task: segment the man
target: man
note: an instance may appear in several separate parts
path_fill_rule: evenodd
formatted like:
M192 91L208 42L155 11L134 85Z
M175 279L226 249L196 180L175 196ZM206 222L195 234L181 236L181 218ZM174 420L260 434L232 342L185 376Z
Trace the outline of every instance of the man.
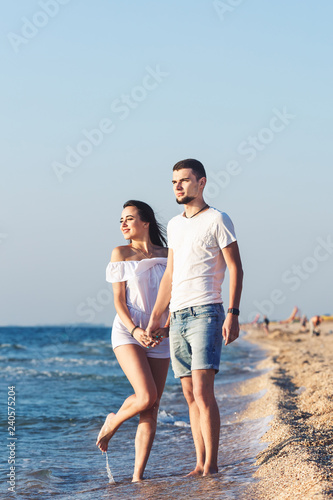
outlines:
M184 212L171 220L168 225L168 242L169 250L167 267L161 282L157 298L146 333L153 339L154 333L160 326L160 318L170 302L171 321L170 328L170 344L172 365L176 378L180 378L184 395L188 403L191 427L196 451L197 464L194 470L187 475L207 475L219 472L217 463L220 428L220 415L214 393L214 378L219 369L222 341L222 333L226 345L234 341L239 335L238 317L243 275L240 257L232 222L227 215L209 206L203 199L203 192L206 182L206 173L202 164L193 158L178 162L173 169L173 186L177 203L184 205ZM221 295L221 287L227 265L230 275L230 286L229 309L225 321Z

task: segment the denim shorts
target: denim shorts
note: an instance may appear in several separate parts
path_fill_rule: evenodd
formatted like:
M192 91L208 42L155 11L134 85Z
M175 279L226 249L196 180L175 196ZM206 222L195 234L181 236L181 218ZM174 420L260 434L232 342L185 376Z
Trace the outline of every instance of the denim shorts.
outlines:
M218 373L220 361L222 345L222 328L225 316L223 307L221 303L190 307L171 313L170 334L170 352L173 370L176 378L191 376L192 370L205 369L213 369Z

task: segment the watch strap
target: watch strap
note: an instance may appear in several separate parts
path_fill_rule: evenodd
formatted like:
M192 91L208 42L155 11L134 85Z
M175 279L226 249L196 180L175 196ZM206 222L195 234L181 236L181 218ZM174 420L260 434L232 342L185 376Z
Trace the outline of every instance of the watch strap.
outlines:
M240 313L240 310L236 308L229 308L227 312L228 313L232 313L230 314L237 315L237 317Z

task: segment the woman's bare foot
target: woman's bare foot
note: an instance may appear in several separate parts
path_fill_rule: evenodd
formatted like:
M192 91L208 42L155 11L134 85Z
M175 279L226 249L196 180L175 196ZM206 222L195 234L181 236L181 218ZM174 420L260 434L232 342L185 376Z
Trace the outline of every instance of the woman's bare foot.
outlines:
M203 474L203 467L201 466L196 466L196 468L185 476L185 477L194 476L198 476Z
M113 419L115 415L114 413L110 413L106 418L106 419L99 433L96 444L102 452L106 452L108 448L108 443L114 433L112 430L111 424L111 420Z

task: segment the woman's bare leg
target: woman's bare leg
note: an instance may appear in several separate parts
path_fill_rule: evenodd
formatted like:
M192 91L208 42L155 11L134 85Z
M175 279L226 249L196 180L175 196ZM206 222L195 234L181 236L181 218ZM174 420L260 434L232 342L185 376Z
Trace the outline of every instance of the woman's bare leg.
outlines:
M135 464L133 478L133 482L139 481L143 479L143 475L149 456L156 432L157 416L159 404L164 388L169 366L169 358L164 359L148 358L148 360L153 378L157 389L157 399L152 407L140 413L140 419L135 440Z
M120 365L134 390L135 394L126 399L122 406L116 414L109 414L98 436L96 444L103 452L107 451L109 441L123 422L136 415L148 409L155 403L158 393L146 355L142 348L136 345L129 344L120 346L115 349L115 354Z

